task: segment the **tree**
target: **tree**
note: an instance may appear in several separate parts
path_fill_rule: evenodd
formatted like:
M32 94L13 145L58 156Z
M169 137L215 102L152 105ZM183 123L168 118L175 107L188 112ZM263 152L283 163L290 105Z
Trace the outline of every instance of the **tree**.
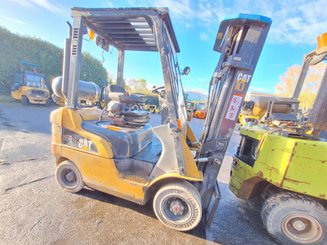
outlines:
M326 68L326 63L320 63L309 68L309 69L302 88L299 98L300 103L300 107L306 110L312 108L317 93L321 83L322 77ZM297 64L288 68L286 72L280 76L280 81L275 87L277 95L283 97L290 97L292 96L298 80L301 71L301 67Z
M107 82L107 72L100 61L96 59L90 54L86 52L83 55L83 63L80 75L81 80L92 81L96 83L101 87L104 83L105 82Z
M141 79L137 80L133 79L131 79L127 81L127 86L129 86L134 93L142 93L150 91L147 88L147 83L145 79Z
M0 93L8 93L12 84L14 81L15 74L20 67L20 62L23 60L37 64L37 71L44 74L47 81L50 82L53 78L62 74L62 70L63 50L50 43L37 38L28 37L12 33L4 28L0 27ZM105 80L107 80L107 73L101 62L96 59L86 52L83 56L83 62L81 72L81 79L89 81L93 81L100 84Z
M111 84L116 84L116 80L113 73L109 71L107 71L108 83Z

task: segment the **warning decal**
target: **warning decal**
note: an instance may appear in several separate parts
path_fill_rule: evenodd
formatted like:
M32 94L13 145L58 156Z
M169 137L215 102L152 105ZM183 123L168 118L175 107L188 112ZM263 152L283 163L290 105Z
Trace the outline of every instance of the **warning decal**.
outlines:
M237 113L242 103L242 101L243 97L238 95L233 95L230 105L226 114L226 116L225 118L229 120L235 121L236 117L237 117Z

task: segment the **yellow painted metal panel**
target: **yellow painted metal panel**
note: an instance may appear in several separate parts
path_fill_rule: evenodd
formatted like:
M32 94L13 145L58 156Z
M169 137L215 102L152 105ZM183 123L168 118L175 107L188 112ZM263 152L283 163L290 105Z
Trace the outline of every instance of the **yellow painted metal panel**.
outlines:
M308 140L304 141L299 139L294 149L294 153L288 169L285 176L283 183L283 188L295 191L313 196L325 199L327 199L327 177L327 142L321 142Z
M265 180L274 185L281 188L308 195L327 200L327 146L327 142L308 140L288 137L276 134L265 134L261 145L257 159L252 167L245 163L239 159L235 158L237 165L233 167L231 181L231 190L238 196L243 196L243 198L253 191L252 189L258 178ZM247 136L251 135L254 138L262 137L263 132L249 129L245 131Z
M290 138L285 137L281 137L277 135L267 135L263 142L263 143L259 152L258 157L254 164L253 171L257 175L261 175L263 179L264 179L278 186L281 185L285 172L288 167L289 162L291 158L293 149L295 144L295 140Z
M184 164L185 176L196 180L199 181L203 179L203 177L202 172L199 171L193 156L191 151L186 143L185 139L184 138L180 136L180 141L182 145L182 153L184 160Z
M83 177L84 182L89 186L107 193L139 203L143 203L144 198L145 194L144 188L147 183L139 183L135 182L131 183L131 181L121 178L117 170L113 159L104 158L79 150L63 146L55 152L61 156L68 159L74 162L79 169Z

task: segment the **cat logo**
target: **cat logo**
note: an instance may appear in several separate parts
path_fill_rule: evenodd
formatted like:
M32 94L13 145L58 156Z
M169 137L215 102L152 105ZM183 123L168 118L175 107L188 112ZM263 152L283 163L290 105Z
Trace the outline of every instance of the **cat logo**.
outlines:
M252 76L247 74L239 73L236 80L235 90L241 92L245 89L247 82L248 84Z
M92 147L93 142L84 138L80 138L78 142L78 146L79 148L87 151L91 150L91 145Z

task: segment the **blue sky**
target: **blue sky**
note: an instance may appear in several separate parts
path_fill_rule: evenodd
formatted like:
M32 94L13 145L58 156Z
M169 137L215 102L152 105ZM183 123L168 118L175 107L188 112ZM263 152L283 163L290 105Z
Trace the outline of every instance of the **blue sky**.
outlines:
M64 39L67 34L66 20L70 20L70 8L74 6L79 7L142 7L157 6L169 8L173 24L181 50L178 58L181 69L187 65L191 67L191 72L187 77L183 77L185 90L206 91L213 71L220 55L212 50L219 23L223 19L236 16L240 13L262 14L272 18L273 23L251 84L251 90L261 92L274 92L276 84L279 80L279 76L285 72L289 66L302 63L303 55L316 48L316 36L327 31L327 15L325 9L326 0L274 0L217 0L213 1L205 0L192 1L188 0L115 0L111 1L99 0L88 1L66 0L55 1L51 0L0 0L0 24L15 33L25 34L46 40L62 48ZM158 53L127 53L125 59L125 78L146 79L150 85L159 85L163 82ZM84 42L84 51L88 51L97 58L104 61L105 68L115 75L116 71L117 51L111 48L109 53L104 54L91 42Z

